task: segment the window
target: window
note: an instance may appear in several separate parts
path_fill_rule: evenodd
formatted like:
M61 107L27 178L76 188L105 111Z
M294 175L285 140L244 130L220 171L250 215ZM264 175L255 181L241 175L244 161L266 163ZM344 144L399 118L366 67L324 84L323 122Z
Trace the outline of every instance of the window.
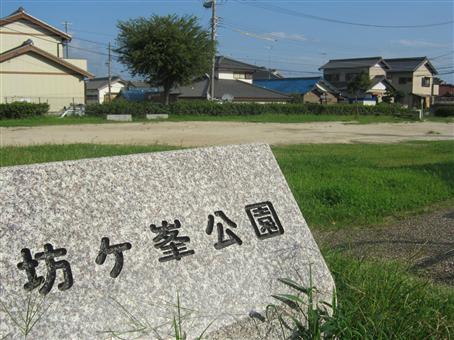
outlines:
M412 83L412 78L410 77L400 77L399 80L399 84L404 85L402 84Z
M234 72L233 74L233 78L236 79L246 79L246 77L245 73L238 72Z
M339 81L340 77L339 78L339 74L327 74L326 73L325 78L328 81L332 81L334 82Z
M424 87L430 87L430 77L423 77L421 80L421 86Z
M346 81L350 81L356 78L359 74L360 73L347 73L346 76Z

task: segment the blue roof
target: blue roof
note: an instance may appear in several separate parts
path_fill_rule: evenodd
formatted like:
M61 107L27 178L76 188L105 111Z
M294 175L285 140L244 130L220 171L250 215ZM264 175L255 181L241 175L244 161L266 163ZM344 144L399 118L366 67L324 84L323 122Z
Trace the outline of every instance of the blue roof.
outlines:
M263 79L253 80L253 84L264 88L277 91L282 93L289 94L304 94L312 90L315 85L323 78L319 77L311 77L309 78L294 78L272 79Z
M147 100L147 95L151 93L159 93L159 89L155 88L141 89L137 89L133 88L128 90L122 89L121 91L121 95L125 100L132 101L143 101Z

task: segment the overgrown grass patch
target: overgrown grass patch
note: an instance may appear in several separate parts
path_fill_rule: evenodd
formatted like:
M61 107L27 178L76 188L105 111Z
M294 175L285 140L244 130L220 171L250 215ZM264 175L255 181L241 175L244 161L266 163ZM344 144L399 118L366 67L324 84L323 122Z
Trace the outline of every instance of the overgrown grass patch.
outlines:
M309 224L314 227L341 227L353 225L365 225L382 223L387 216L399 215L409 211L416 211L432 204L454 198L454 142L449 141L441 142L421 142L381 145L303 145L274 147L273 150L288 182Z
M448 287L438 286L409 275L404 267L400 264L380 261L372 262L357 260L335 252L328 252L325 257L329 267L335 279L337 290L338 316L336 320L336 332L339 339L448 339L454 334L454 290Z

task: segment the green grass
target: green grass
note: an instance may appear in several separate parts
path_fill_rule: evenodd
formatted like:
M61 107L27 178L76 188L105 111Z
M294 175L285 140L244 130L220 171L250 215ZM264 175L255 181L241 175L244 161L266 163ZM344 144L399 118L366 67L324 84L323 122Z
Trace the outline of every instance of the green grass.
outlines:
M241 116L240 115L224 116L192 115L183 115L171 116L166 120L150 120L134 118L132 122L154 123L164 121L178 122L191 121L215 121L238 122L282 123L330 122L332 121L345 122L353 122L361 124L379 123L386 122L392 123L405 122L417 122L413 119L408 117L401 118L392 116L368 116L364 115L357 117L354 115L326 115L304 114L265 114L261 115ZM6 119L0 120L0 127L36 126L53 125L97 124L114 123L119 123L114 121L108 121L101 117L84 116L82 117L66 117L62 118L55 116L43 116L21 119ZM437 117L432 120L439 122L452 122L453 119Z
M400 216L408 212L417 212L430 205L454 199L454 142L450 141L440 142L418 142L397 144L377 145L303 145L274 147L273 151L296 198L311 227L337 228L355 225L369 225L383 223L388 216Z
M433 204L454 200L454 141L441 141L439 142L420 142L379 145L364 144L348 145L302 145L273 147L273 151L296 198L310 225L316 228L338 228L355 225L370 225L383 223L390 216L401 216L409 212L418 212ZM1 165L4 166L85 158L158 151L175 149L174 147L154 145L149 146L96 145L92 144L77 144L73 145L52 145L21 147L1 147Z
M110 145L84 144L70 144L68 145L44 145L21 147L6 147L0 148L0 166L7 166L25 164L40 163L88 158L105 157L138 153L163 151L176 149L176 147L158 145L144 146Z
M108 121L103 118L99 117L90 117L86 116L80 117L65 117L61 118L56 116L52 116L42 116L20 119L6 119L0 120L0 126L3 127L31 126L56 125L64 125L87 124L94 124L111 123L111 121Z
M344 122L356 122L362 124L386 122L394 122L415 121L410 118L400 118L392 116L370 116L362 115L358 117L354 115L327 115L305 114L263 114L261 115L256 115L246 116L242 115L222 116L192 115L186 115L170 116L169 121L217 121L240 122L278 123L296 123L319 122L329 122L333 121Z
M454 335L454 288L439 286L423 281L408 274L406 269L397 263L377 261L371 262L356 260L337 253L327 253L325 257L336 283L338 302L338 316L336 320L336 332L339 339L448 339Z

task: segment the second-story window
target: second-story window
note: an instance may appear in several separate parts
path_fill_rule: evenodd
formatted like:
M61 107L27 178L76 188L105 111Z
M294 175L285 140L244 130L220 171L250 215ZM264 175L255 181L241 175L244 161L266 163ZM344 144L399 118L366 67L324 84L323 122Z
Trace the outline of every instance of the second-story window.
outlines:
M325 78L327 81L331 81L336 82L340 80L339 74L327 74L326 73Z
M404 85L402 84L407 84L412 83L412 78L410 77L399 77L399 84Z
M346 81L351 81L356 78L359 74L360 73L347 73L346 76Z
M421 86L424 87L430 87L430 77L422 77L421 82Z

